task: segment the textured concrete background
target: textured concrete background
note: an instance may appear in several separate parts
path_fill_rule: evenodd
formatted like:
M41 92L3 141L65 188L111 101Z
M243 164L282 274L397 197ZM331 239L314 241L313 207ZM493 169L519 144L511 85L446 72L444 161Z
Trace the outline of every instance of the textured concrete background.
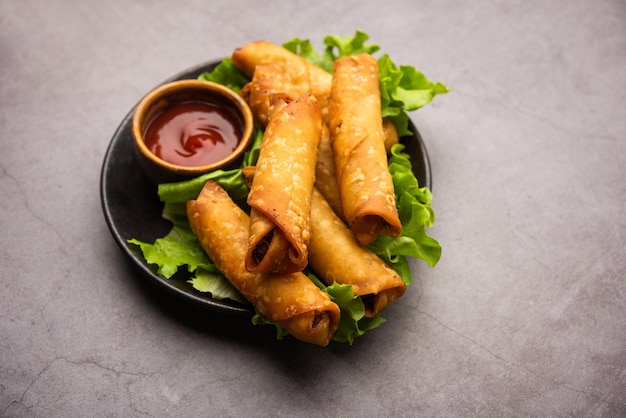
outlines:
M383 1L177 1L66 1L0 0L0 417L167 416L626 416L626 107L626 4L622 1ZM387 323L349 347L335 344L323 349L288 340L275 341L271 328L250 326L248 321L196 310L161 293L137 275L113 241L102 215L99 198L100 166L111 137L123 117L148 90L170 76L193 65L229 55L236 46L261 38L280 43L294 37L309 38L319 47L325 34L351 35L360 27L398 63L418 66L429 78L444 82L455 91L410 115L424 137L433 166L435 227L429 231L443 246L443 256L436 268L414 263L414 282L405 296L385 312Z

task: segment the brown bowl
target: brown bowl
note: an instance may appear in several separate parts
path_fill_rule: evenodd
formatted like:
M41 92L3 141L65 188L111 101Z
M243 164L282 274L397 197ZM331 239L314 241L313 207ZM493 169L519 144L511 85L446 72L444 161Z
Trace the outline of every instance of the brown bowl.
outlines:
M141 166L152 180L157 183L179 181L198 176L217 169L229 169L237 166L251 142L254 123L252 113L246 102L235 92L225 86L212 82L194 79L187 79L166 83L156 88L143 97L133 111L132 120L132 131L136 152ZM152 151L146 143L146 135L151 124L164 114L190 103L198 103L210 105L218 109L220 113L229 117L231 123L237 126L241 133L233 150L227 156L223 155L210 162L205 162L200 165L191 165L163 157Z

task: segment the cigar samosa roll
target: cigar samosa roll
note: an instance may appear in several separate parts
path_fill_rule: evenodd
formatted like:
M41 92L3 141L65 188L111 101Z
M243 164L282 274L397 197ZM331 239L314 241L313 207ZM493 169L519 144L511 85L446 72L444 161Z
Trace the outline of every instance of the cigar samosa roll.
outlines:
M406 286L399 275L381 259L368 249L359 245L348 227L335 213L318 190L314 189L312 198L311 213L312 236L309 245L309 265L326 284L330 285L334 282L352 285L355 296L360 296L364 303L367 317L372 317L390 303L404 294Z
M392 121L383 117L383 132L385 148L388 155L391 153L391 149L395 144L399 143L399 138L397 129Z
M312 190L315 180L315 170L322 126L322 118L318 103L312 95L308 94L287 103L275 104L262 140L256 167L256 174L250 188L247 203L251 207L250 218L249 245L245 260L245 265L249 271L257 273L279 273L301 271L306 267L308 256L307 246L310 239L310 202Z
M250 107L257 123L265 128L269 120L269 116L274 108L274 103L283 101L288 102L308 92L302 90L302 85L295 85L291 83L282 69L275 65L256 65L252 80L242 88L241 95ZM335 173L334 159L330 143L330 136L328 126L324 122L322 129L316 168L316 185L336 212L342 216L341 200ZM395 134L396 143L398 138Z
M257 274L248 272L243 261L247 250L249 219L247 214L235 204L225 191L214 181L209 180L204 186L197 199L187 202L187 213L190 226L198 238L201 245L216 266L239 292L268 320L279 324L295 337L303 341L323 346L327 345L337 329L341 311L333 301L302 273L276 274Z
M287 102L308 93L310 89L308 84L295 85L281 68L275 65L257 65L254 70L253 76L251 81L245 85L240 94L249 105L256 120L264 129L269 121L269 116L272 110L274 95L280 95Z
M323 124L318 154L316 169L316 178L315 187L319 190L335 212L339 217L345 220L343 213L342 203L336 176L335 164L334 157L330 141L330 133L327 125Z
M242 90L241 95L249 105L256 120L262 127L266 127L269 120L269 116L273 109L273 103L281 101L275 96L279 95L283 102L288 102L308 92L303 90L303 86L292 84L282 69L275 65L256 65L252 79ZM328 126L324 122L322 129L316 168L316 185L337 213L342 214L341 200L335 173L334 159L330 143L330 136Z
M332 75L327 72L320 67L280 46L266 41L261 40L251 42L235 50L232 55L232 62L236 66L245 74L249 77L252 77L256 66L260 65L271 64L278 66L287 73L290 79L293 84L305 84L309 85L310 93L314 95L318 101L323 112L325 113L331 88L332 79Z
M393 183L388 168L387 156L384 144L377 60L368 54L355 55L335 60L329 111L329 126L337 176L344 215L358 243L363 247L372 242L381 234L397 237L401 232L402 227L396 206Z

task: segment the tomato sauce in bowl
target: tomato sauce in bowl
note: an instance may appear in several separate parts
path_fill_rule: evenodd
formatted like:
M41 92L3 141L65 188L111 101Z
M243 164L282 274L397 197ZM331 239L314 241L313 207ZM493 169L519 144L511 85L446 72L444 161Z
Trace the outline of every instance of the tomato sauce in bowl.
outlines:
M144 140L149 150L161 159L177 165L186 166L204 166L218 161L230 155L236 148L242 135L242 128L241 124L228 109L209 102L187 102L168 107L155 117L146 127L144 134Z
M185 79L164 84L149 92L135 107L132 117L132 132L139 164L155 183L177 181L198 176L217 169L235 168L252 141L254 122L250 108L240 95L227 87L213 82L190 79Z

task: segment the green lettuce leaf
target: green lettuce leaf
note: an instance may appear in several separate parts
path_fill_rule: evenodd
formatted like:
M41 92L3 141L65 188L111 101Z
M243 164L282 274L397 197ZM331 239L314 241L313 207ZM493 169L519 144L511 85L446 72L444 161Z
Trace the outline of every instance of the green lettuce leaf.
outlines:
M314 273L309 272L307 275L318 287L328 294L331 298L339 307L341 312L340 321L332 340L338 342L347 342L352 346L354 339L362 335L367 331L376 328L385 321L380 312L372 318L365 318L365 307L362 299L354 294L352 285L343 285L336 282L327 287Z
M207 180L214 180L221 186L228 191L233 200L241 200L246 198L249 191L249 189L244 180L241 169L234 169L229 171L217 170L192 179L173 183L163 183L158 186L158 194L161 201L168 203L184 203L197 197Z
M365 44L369 37L364 31L356 30L355 34L351 36L347 36L329 35L324 38L324 44L326 45L325 54L330 57L333 61L338 58L364 53L373 54L381 48L376 44Z
M212 71L203 73L198 76L198 79L203 80L210 81L227 86L228 87L236 92L240 92L243 87L249 80L232 62L232 58L228 57L220 62Z
M264 132L259 126L255 126L255 130L253 132L253 138L252 143L250 147L244 154L243 160L241 166L242 168L248 166L252 166L256 165L258 158L263 137Z
M213 271L208 271L201 268L198 268L195 276L189 279L188 282L197 290L201 292L210 293L212 298L217 300L230 299L246 305L248 302L230 283L221 273Z
M398 67L386 53L378 59L379 69L379 79L381 95L381 110L383 118L389 118L397 128L400 137L412 134L408 128L408 117L405 111L414 111L430 103L436 95L448 93L449 89L441 83L428 80L423 73L410 66L403 65Z
M198 248L197 239L194 239L195 235L187 228L183 228L175 226L165 237L157 239L153 244L142 242L131 238L128 242L139 246L147 262L158 266L157 274L161 275L166 278L171 278L178 270L182 266L187 266L190 272L194 272L199 267L209 270L214 269L214 265L201 248Z
M328 72L332 74L333 67L333 63L331 58L327 56L318 54L310 40L298 38L294 38L282 44L282 46L286 49L304 58Z
M361 298L355 296L351 285L341 285L335 282L331 285L324 288L324 291L328 293L333 301L340 307L341 314L339 326L333 337L333 341L342 342L346 342L352 345L355 339L368 331L377 327L386 320L379 313L372 318L364 318L365 308Z
M426 233L426 227L432 227L435 219L434 211L430 205L433 195L427 187L420 187L416 178L413 173L409 155L404 152L404 145L397 144L392 147L389 162L389 170L393 180L396 198L396 203L403 228L399 237L381 236L367 247L384 260L396 270L406 284L411 284L411 275L406 256L412 257L423 260L431 267L437 263L441 256L441 245Z
M325 49L322 55L318 54L315 50L310 40L306 39L295 38L288 41L283 44L284 48L304 58L320 67L326 71L332 74L334 62L337 58L364 53L372 54L380 49L378 45L364 43L370 38L367 34L357 29L355 35L342 37L337 35L329 35L324 38Z
M241 168L250 165L255 165L258 158L259 151L263 133L261 129L255 127L253 142L250 149L246 151L240 168L229 170L217 170L192 179L179 182L169 183L163 183L158 186L158 194L161 201L167 204L184 203L197 197L207 180L214 180L227 191L232 199L237 202L245 201L249 192L249 189L244 179Z

